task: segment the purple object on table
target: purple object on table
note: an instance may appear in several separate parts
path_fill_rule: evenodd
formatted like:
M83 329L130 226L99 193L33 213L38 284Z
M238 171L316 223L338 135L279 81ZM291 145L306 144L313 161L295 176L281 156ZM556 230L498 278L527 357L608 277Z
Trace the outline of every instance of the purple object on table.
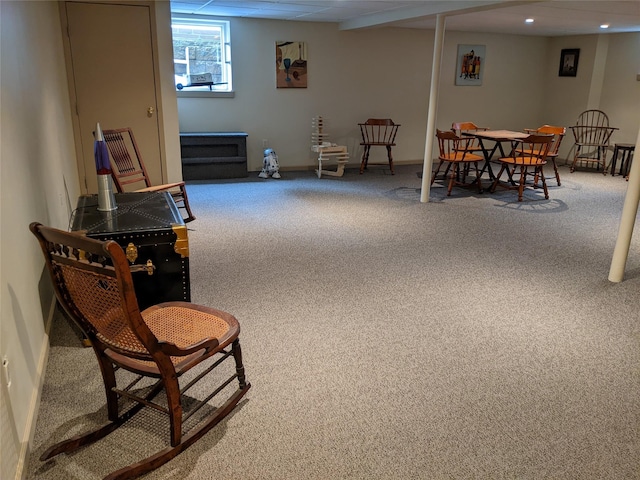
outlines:
M112 172L110 163L108 150L99 122L96 127L94 146L94 155L96 166L97 174L102 175L111 175Z

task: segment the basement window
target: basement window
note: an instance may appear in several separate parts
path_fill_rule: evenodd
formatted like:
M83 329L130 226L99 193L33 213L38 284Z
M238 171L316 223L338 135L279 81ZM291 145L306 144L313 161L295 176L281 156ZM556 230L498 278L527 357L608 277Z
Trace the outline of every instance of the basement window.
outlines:
M190 15L188 18L174 15L172 21L173 52L175 84L180 96L208 96L217 93L232 93L232 87L230 38L228 21L214 20L199 16Z

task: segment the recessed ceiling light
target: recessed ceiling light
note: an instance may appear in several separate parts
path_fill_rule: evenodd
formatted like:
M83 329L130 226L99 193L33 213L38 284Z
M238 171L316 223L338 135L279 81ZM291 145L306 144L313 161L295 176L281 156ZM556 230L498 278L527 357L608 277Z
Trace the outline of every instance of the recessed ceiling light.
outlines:
M609 28L609 24L604 24L600 25L601 30L602 29L606 29Z
M534 23L534 19L532 18L527 18L525 21L525 23Z

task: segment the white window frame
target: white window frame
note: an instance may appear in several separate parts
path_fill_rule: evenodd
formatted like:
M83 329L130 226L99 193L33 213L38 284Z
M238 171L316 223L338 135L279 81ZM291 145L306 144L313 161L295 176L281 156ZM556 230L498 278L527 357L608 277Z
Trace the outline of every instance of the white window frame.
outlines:
M172 15L172 33L176 26L183 26L189 28L199 27L200 28L213 28L220 29L221 39L221 47L219 51L221 58L220 63L222 67L222 80L223 84L219 85L206 86L186 86L188 83L188 78L183 77L187 82L179 82L176 74L176 92L179 97L202 97L219 96L224 97L233 96L232 72L231 61L230 22L225 20L221 20L201 15L190 15L186 16L177 13ZM182 60L174 59L174 67L176 63L187 63L187 73L201 73L199 72L189 72L189 65L188 60ZM177 87L178 82L185 85L181 90Z

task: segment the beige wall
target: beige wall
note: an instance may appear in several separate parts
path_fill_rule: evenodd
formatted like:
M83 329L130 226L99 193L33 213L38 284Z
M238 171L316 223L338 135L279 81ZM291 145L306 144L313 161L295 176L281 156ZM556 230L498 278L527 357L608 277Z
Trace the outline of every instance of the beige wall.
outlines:
M640 126L640 82L637 78L640 73L640 34L609 35L607 62L604 74L604 87L601 93L600 108L608 114L612 125L621 129L613 135L613 142L630 143L635 144Z
M42 254L27 225L33 220L66 229L71 210L79 191L73 142L68 93L57 4L53 2L25 2L1 1L0 5L1 31L1 146L0 154L1 208L1 300L0 353L9 363L8 368L11 384L7 387L6 369L2 371L2 478L13 478L19 469L18 458L24 458L34 423L42 376L48 350L45 321L52 300L50 287L42 303L38 286L43 272Z
M262 140L267 139L270 147L275 149L283 168L309 168L315 163L310 150L311 118L323 114L332 142L348 145L353 160L351 165L358 163L360 154L358 122L377 116L390 117L401 124L394 153L397 162L423 161L434 31L391 28L341 32L335 25L250 19L231 19L235 98L178 98L180 131L246 131L248 135L249 170L258 171L262 166ZM624 127L613 140L636 137L640 121L625 98L637 98L639 85L631 71L639 71L638 33L607 35L609 46L604 67L596 61L599 35L555 38L455 32L447 31L445 37L437 121L437 128L449 128L452 121L470 121L494 128L516 129L537 127L545 123L570 126L580 112L588 108L594 79L604 73L601 101L612 122ZM308 89L275 89L275 44L277 40L306 41L309 54ZM454 86L457 44L486 44L485 76L482 86ZM561 48L581 48L578 77L558 77L558 68ZM560 158L570 150L572 139L569 133ZM372 154L382 157L385 152L372 149Z

